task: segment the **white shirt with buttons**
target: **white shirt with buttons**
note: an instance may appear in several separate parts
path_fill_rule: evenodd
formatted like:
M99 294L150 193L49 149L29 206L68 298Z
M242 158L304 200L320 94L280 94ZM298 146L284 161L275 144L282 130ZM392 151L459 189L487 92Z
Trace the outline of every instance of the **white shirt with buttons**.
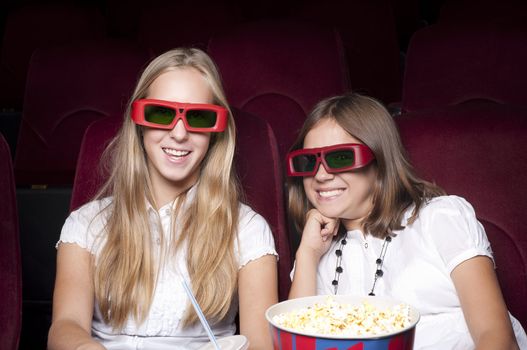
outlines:
M190 327L183 328L181 323L189 302L178 275L178 271L189 282L189 278L186 266L186 253L176 254L172 262L166 264L160 274L147 320L141 324L136 324L133 319L129 319L121 331L116 332L108 325L103 322L96 300L92 325L92 336L98 340L108 349L172 349L197 349L209 341L205 331L199 322ZM90 202L70 214L63 227L57 246L62 242L74 243L96 255L102 247L104 239L96 239L102 234L105 221L105 214L97 215L101 209L111 204L112 198L106 198L101 200ZM240 214L238 228L238 238L239 246L235 243L235 251L240 269L250 261L269 254L277 256L272 233L265 219L246 205L240 203ZM161 244L161 234L164 240L168 241L171 224L171 202L157 211L150 206L149 213L155 242ZM235 331L235 318L238 308L238 300L236 296L225 319L210 326L217 337L232 335ZM194 188L189 191L188 200L193 197ZM158 228L157 222L161 222L162 232Z

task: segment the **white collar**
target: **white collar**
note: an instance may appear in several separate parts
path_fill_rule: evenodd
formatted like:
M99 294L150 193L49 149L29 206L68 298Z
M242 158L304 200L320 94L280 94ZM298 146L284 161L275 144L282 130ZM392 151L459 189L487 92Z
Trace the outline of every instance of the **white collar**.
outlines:
M146 200L146 204L147 210L150 214L150 212L156 213L156 212L161 215L164 213L171 213L177 204L180 197L181 196L178 196L172 201L166 204L157 210L153 207L153 206L149 201L145 199ZM196 190L197 186L198 183L196 183L186 191L187 197L186 195L186 200L184 204L184 207L188 206L188 204L192 202L192 201L195 197L197 189Z

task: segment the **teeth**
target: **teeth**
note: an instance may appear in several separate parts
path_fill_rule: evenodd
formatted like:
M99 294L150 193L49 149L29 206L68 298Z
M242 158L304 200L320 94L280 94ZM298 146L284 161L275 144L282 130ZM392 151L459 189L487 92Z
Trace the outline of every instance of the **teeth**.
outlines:
M331 197L336 196L343 192L343 190L341 189L335 189L337 190L325 191L319 191L319 195L322 197Z
M164 152L172 156L181 157L188 155L191 152L189 151L184 151L172 149L167 148L163 148Z

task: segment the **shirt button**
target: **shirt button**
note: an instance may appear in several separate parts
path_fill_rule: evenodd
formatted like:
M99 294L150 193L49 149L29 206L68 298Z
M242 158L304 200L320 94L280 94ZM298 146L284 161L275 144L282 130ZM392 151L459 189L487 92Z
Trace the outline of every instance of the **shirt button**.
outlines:
M156 242L159 246L160 244L160 238L156 238Z
M165 213L168 217L170 215L171 211L171 210L167 208L166 210L165 208Z
M366 250L368 247L368 243L366 242L364 242L364 246Z

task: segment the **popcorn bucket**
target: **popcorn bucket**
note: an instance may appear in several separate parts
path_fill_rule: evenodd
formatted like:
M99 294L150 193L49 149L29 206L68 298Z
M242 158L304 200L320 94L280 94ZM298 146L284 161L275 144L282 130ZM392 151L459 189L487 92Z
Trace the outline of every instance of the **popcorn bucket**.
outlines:
M396 329L377 331L375 335L367 332L360 334L350 333L344 334L329 334L311 329L307 331L295 329L281 325L278 318L282 315L307 308L313 308L315 304L325 304L329 298L339 305L355 306L368 305L377 310L396 310L397 305L403 304L395 299L373 296L361 297L346 295L337 295L333 296L315 296L288 300L271 306L266 312L266 317L269 323L273 340L273 350L413 350L415 328L420 316L416 309L408 305L404 309L407 316L407 321L405 325ZM320 326L327 328L327 323ZM311 313L312 318L317 313ZM361 329L360 323L356 328Z

